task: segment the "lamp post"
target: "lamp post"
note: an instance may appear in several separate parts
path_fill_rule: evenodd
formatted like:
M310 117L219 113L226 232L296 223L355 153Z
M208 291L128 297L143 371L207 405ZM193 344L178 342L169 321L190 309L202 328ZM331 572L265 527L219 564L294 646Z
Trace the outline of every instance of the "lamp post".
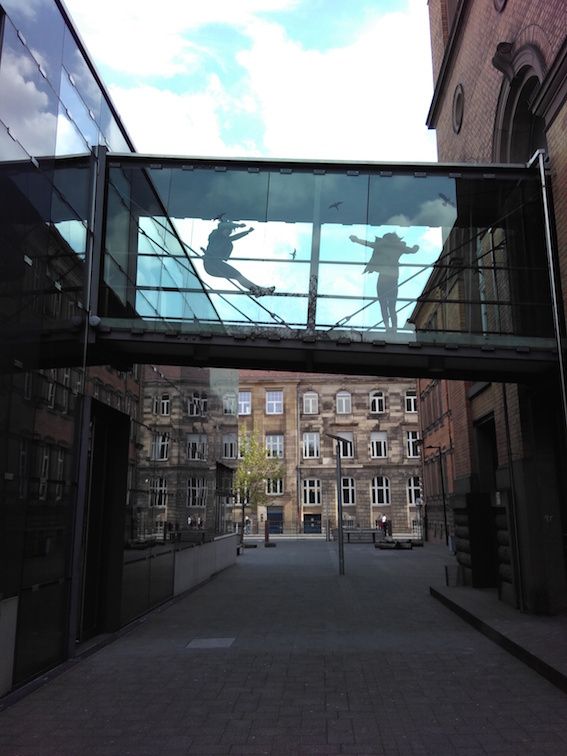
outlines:
M337 471L337 506L338 528L339 565L339 574L344 575L344 543L343 532L342 509L342 496L341 473L341 444L346 440L338 436L331 434L325 434L330 438L334 439L337 443L336 451L337 455L337 461L336 465Z
M439 453L439 468L441 488L444 521L445 537L447 547L449 542L448 534L447 517L446 500L444 478L441 451L441 446L429 445L424 448L431 449L436 449Z

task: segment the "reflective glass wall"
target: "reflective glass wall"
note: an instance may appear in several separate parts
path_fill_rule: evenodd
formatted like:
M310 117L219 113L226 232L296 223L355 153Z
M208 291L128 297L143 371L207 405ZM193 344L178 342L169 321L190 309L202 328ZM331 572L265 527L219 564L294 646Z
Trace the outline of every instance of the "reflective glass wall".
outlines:
M405 167L286 164L263 162L147 161L136 156L108 160L108 222L105 249L102 314L110 325L128 324L156 330L173 329L191 333L213 329L226 333L312 335L321 340L347 337L356 341L436 341L460 344L512 344L552 339L553 333L540 190L536 174L518 168L488 173L463 167L458 173L440 166Z
M54 0L29 3L18 0L2 0L0 17L0 428L0 595L3 638L15 638L13 645L3 644L0 665L0 695L67 658L67 632L72 610L73 548L77 510L82 419L86 399L100 389L102 396L125 414L125 397L134 408L139 397L139 381L131 374L108 367L88 368L82 340L89 300L85 280L92 226L91 212L95 147L126 151L133 147L73 32ZM51 335L64 328L78 346L63 359L57 356ZM80 156L68 161L66 155Z

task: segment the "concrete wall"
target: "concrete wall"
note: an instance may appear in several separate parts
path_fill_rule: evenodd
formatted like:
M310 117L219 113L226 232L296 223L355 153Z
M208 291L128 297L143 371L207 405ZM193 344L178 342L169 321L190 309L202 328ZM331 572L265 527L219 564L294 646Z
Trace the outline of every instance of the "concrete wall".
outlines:
M212 541L196 547L177 551L175 556L174 583L173 593L176 596L196 586L205 581L215 574L237 563L237 534L228 534Z

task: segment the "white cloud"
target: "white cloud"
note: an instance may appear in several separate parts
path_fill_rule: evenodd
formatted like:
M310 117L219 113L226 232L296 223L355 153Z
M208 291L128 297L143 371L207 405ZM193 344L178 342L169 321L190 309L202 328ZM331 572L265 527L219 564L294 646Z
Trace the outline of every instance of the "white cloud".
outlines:
M265 125L265 148L270 155L304 158L321 157L333 159L390 160L420 160L434 159L433 139L424 126L432 89L431 68L423 64L429 59L429 45L423 30L429 28L425 4L413 2L407 14L395 13L376 20L359 40L348 47L323 52L306 51L285 37L283 29L258 22L250 29L255 41L251 51L240 53L239 62L248 68L251 87L260 103Z
M379 16L379 4L371 6L373 15L367 15L364 34L347 46L324 51L306 50L287 36L284 28L257 15L259 11L293 8L300 0L210 0L206 3L181 3L176 0L161 0L159 14L148 0L100 0L95 9L83 0L66 0L72 15L101 69L126 126L138 150L152 153L384 161L435 161L434 135L424 125L432 91L427 5L424 0L410 0L407 12ZM210 22L222 22L238 28L250 38L250 48L239 53L236 61L245 71L236 89L225 81L206 74L196 84L189 74L206 67L214 52L197 48L191 41L191 30ZM186 76L187 92L157 86L157 77L172 77L182 71ZM111 71L135 74L136 86L129 86Z

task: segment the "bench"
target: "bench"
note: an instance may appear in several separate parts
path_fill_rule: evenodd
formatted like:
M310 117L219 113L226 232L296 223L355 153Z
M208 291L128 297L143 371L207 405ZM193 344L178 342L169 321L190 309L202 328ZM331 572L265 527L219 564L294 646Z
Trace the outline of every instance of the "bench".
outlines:
M348 543L376 543L376 538L377 532L368 530L347 530L344 534ZM378 538L383 538L383 534L379 533Z

